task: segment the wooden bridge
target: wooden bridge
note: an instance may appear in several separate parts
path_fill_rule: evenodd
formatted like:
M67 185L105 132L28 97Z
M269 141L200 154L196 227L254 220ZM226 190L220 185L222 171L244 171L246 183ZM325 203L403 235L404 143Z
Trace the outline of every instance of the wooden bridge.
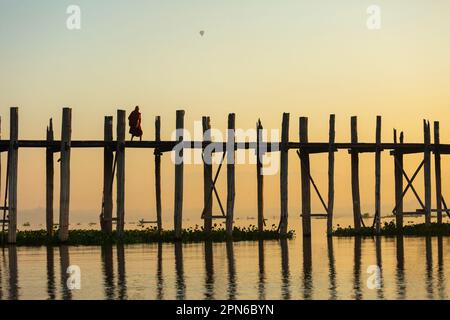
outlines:
M331 237L333 224L334 184L334 155L338 150L345 149L350 153L354 226L357 230L365 225L361 215L359 180L359 153L371 153L375 154L375 215L372 227L379 231L381 216L381 153L388 149L395 162L395 205L394 210L397 227L403 228L403 215L424 215L426 225L431 223L431 212L437 212L437 222L442 224L442 213L450 214L441 191L441 155L450 154L450 144L440 144L439 131L439 122L434 122L434 143L431 143L430 122L423 120L424 141L420 143L404 143L403 132L398 135L395 129L393 143L381 143L381 116L376 117L375 143L362 143L358 141L357 117L352 117L350 122L351 140L348 144L335 142L335 115L329 115L329 141L321 143L309 142L308 131L308 117L299 117L299 142L289 141L290 114L283 113L281 142L264 142L262 138L262 123L257 121L257 142L236 142L235 131L235 114L228 114L228 141L211 142L210 117L203 117L202 122L204 136L202 141L185 141L183 134L185 112L181 110L176 112L176 125L177 133L175 141L163 141L160 134L161 120L159 116L155 118L155 141L125 141L126 129L126 111L117 110L116 140L113 139L113 117L106 115L104 125L104 140L92 140L88 141L72 140L71 135L72 116L70 108L63 108L62 119L61 140L54 140L53 124L50 118L46 140L19 140L18 125L18 107L10 108L10 136L8 140L0 140L0 152L7 152L8 156L4 203L0 208L3 212L2 229L8 243L16 243L17 219L17 198L18 150L22 148L42 148L46 150L46 229L49 234L53 233L54 153L60 153L60 189L59 238L63 242L68 240L70 203L70 170L71 148L103 148L104 154L103 194L101 220L102 231L112 233L114 221L119 235L123 233L125 221L124 192L125 178L125 150L129 148L145 148L154 149L155 164L156 220L157 229L162 230L161 175L161 157L164 153L173 151L176 146L182 146L180 157L185 149L203 149L203 158L211 157L213 152L223 152L222 160L215 174L211 163L204 160L204 208L202 215L205 231L211 231L213 219L225 219L227 234L232 235L235 197L235 160L235 151L239 149L253 149L257 155L256 170L257 182L258 230L264 230L264 215L262 157L267 152L280 152L280 221L278 231L283 234L288 233L288 152L292 149L296 150L301 164L301 211L303 235L307 237L311 235L311 217L322 217L327 219L327 233ZM319 153L328 153L328 196L326 202L310 173L310 156ZM182 231L183 197L183 163L175 163L174 216L174 226L176 237L180 238ZM422 153L424 159L410 178L403 168L404 155ZM215 185L224 163L226 163L227 193L225 208L222 203ZM403 198L410 188L422 207L414 212L403 212ZM325 212L316 214L311 212L311 185L318 196ZM436 209L431 209L431 157L434 153ZM418 194L413 184L422 168L424 175L424 201ZM211 214L214 195L221 209L221 215ZM116 217L113 217L113 186L115 180L116 186Z

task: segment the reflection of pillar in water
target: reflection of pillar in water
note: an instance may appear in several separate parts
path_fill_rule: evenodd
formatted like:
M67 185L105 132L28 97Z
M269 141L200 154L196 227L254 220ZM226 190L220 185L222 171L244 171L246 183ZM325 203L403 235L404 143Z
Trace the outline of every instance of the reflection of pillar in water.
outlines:
M396 254L397 260L396 277L397 287L398 299L403 299L405 298L406 288L405 276L404 257L404 239L402 235L398 235L396 239Z
M211 241L205 241L204 245L205 265L205 295L204 293L205 299L209 300L214 299L214 276L213 253L213 246Z
M104 278L105 299L111 300L114 299L114 281L113 258L113 249L112 245L103 245L101 248L101 252L103 272Z
M290 279L289 260L288 243L287 239L282 239L280 240L281 252L281 265L282 273L281 271L282 279L282 298L286 300L289 300L291 296L290 291Z
M117 252L118 274L118 294L119 294L118 298L121 300L126 300L127 298L127 292L126 275L125 254L124 245L122 244L117 244Z
M160 300L164 299L164 288L163 273L162 254L163 246L161 242L158 243L157 262L157 299Z
M236 299L236 273L235 266L234 253L233 242L231 241L227 241L226 244L227 257L228 265L228 292L229 300L233 300Z
M336 280L335 257L334 259L333 237L327 237L328 261L329 259L329 279L330 285L329 283L330 298L331 300L335 300L337 299Z
M51 246L47 246L46 248L47 262L47 287L48 299L53 301L56 297L55 290L55 272L54 267L55 269L54 262L54 248Z
M444 270L443 249L443 238L442 236L438 236L437 240L438 246L438 282L439 298L443 300L444 299L446 299L445 276Z
M9 300L17 300L19 296L18 287L18 275L17 254L17 249L15 245L12 245L8 246L8 252L9 274Z
M312 254L311 241L311 237L303 237L303 277L304 295L304 299L311 299L312 297L313 286L312 279Z
M259 273L258 290L259 296L259 300L264 300L266 299L265 290L265 267L264 246L264 241L259 239L258 244L258 257Z
M360 281L361 273L361 237L357 236L354 239L354 273L353 271L354 281L353 285L354 291L354 299L358 300L362 299L361 284L361 279Z
M184 276L183 255L183 250L182 243L178 241L176 242L175 243L175 258L176 280L176 298L179 300L184 300L185 298L185 289L186 291L185 284Z
M377 295L379 299L383 299L384 297L384 290L383 292L384 285L383 281L382 264L382 254L381 241L381 237L377 236L375 241L376 247L376 261L380 272L379 275L379 281L380 287L377 291Z
M3 270L7 267L4 265L6 260L4 248L2 248L2 253L1 251L2 257L3 266L1 263L0 266L0 300L3 300L3 286L4 288L3 279Z
M427 294L428 299L433 299L433 274L432 253L432 242L431 237L427 236L425 240L426 242L426 289L428 296Z
M59 247L60 261L61 283L62 292L62 296L63 300L70 300L72 299L72 295L70 290L68 287L67 282L69 278L69 274L67 272L68 267L69 269L70 264L69 249L67 245L62 245Z

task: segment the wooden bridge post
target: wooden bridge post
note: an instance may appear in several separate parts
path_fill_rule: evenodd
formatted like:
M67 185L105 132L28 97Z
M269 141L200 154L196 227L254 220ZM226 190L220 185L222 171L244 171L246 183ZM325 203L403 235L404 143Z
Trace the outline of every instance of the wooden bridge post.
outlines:
M113 199L112 195L113 177L113 167L114 157L112 145L113 137L113 117L107 115L104 119L104 140L105 144L104 149L104 158L103 181L103 216L102 231L108 233L108 234L112 233L112 221Z
M302 216L303 236L311 236L311 203L310 180L310 165L309 152L301 148L300 150L301 172L301 182ZM304 117L300 117L299 126L300 143L308 144L308 118Z
M212 187L212 181L213 177L212 168L212 153L206 153L204 147L203 150L204 172L204 230L207 232L211 232L212 228L212 210L213 206ZM202 117L203 139L206 144L211 143L211 130L210 117Z
M327 235L332 237L333 227L333 221L334 199L334 176L335 144L335 115L331 113L329 120L329 142L328 165L328 201L327 206L328 210L327 215Z
M260 120L258 120L257 125L257 137L256 156L257 188L257 192L258 224L258 230L263 233L264 229L264 202L263 195L264 191L263 182L264 184L263 167L262 158L264 153L261 149L263 142L262 132L263 128Z
M428 227L431 222L431 166L430 159L431 161L430 144L431 139L430 134L430 126L428 121L424 120L424 176L425 198L425 223Z
M174 206L174 219L175 239L181 239L182 233L182 220L183 198L183 151L184 147L183 145L177 156L179 156L178 162L175 165L175 177ZM178 110L176 113L176 139L178 143L182 143L184 140L184 122L185 110Z
M70 199L70 164L71 152L72 110L69 108L64 108L63 111L62 123L61 144L60 153L61 151L60 174L60 205L59 238L61 242L67 241L69 236L69 221Z
M116 171L117 186L116 190L117 194L117 209L116 207L117 213L116 229L119 236L123 236L125 223L124 221L125 217L125 139L126 117L126 110L117 110L117 143L116 156L117 164Z
M440 142L440 137L439 122L435 120L434 125L434 143L435 147L434 151L435 163L435 169L436 197L437 219L437 223L440 224L442 223L442 192L441 169L441 165Z
M53 201L54 203L54 151L52 146L51 146L54 140L53 122L50 118L49 125L47 128L46 135L47 144L46 151L46 227L47 235L51 236L53 234L54 214Z
M354 220L354 227L356 231L359 231L361 227L361 212L360 201L359 178L359 155L357 150L351 150L351 165L352 187L353 210ZM357 116L353 116L351 119L351 144L358 144L357 123Z
M280 219L279 232L283 235L287 234L288 230L288 155L289 147L288 149L289 137L289 123L290 113L284 113L282 120L282 133L280 149L280 194L281 206Z
M227 146L227 200L226 223L226 229L227 235L231 237L233 232L234 207L235 201L235 114L231 113L228 117L228 123Z
M397 148L394 151L394 160L395 192L395 200L396 208L395 212L396 220L396 226L399 230L403 228L403 153ZM397 132L394 128L394 143L397 147ZM404 143L403 142L403 131L400 135L400 144Z
M162 230L162 211L161 188L161 157L162 153L157 147L154 151L155 159L155 183L156 205L157 227L159 232L163 231ZM160 116L156 116L155 121L155 140L158 144L161 140L161 120Z
M381 226L381 130L382 120L381 116L377 116L376 123L376 143L375 166L375 222L376 232L379 233Z
M8 179L9 183L8 208L8 216L9 221L8 226L8 243L12 244L16 243L17 223L17 194L18 160L18 108L13 106L10 110L10 143L8 153L9 166Z

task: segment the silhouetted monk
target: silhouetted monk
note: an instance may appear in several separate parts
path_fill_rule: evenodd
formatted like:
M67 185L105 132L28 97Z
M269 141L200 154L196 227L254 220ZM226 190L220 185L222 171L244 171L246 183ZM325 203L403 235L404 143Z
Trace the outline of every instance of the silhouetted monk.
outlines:
M141 126L141 114L139 111L139 106L136 106L134 111L129 115L128 119L130 128L129 133L132 135L131 140L132 141L134 137L139 137L142 142L142 138L143 132Z

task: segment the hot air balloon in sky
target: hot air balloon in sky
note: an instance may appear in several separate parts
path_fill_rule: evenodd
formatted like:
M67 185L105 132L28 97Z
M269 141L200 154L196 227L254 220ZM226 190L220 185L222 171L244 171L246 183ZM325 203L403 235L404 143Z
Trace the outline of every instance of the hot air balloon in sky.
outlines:
M202 37L204 36L205 32L206 31L202 30L199 32Z

